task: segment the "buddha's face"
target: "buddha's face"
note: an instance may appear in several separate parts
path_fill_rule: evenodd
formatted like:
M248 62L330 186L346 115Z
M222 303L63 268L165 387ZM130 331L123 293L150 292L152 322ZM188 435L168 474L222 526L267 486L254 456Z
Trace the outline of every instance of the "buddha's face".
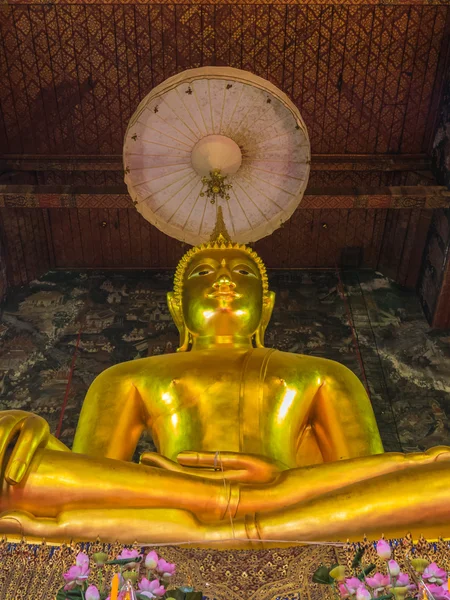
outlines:
M263 301L262 281L258 266L246 252L238 249L207 249L196 254L188 265L184 274L182 301L183 316L188 330L195 336L235 336L248 337L253 335L261 322Z

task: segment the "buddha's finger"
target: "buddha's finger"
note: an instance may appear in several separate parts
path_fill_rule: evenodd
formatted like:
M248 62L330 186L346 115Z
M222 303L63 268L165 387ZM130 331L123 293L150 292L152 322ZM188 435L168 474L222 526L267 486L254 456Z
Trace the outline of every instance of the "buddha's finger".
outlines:
M250 455L230 452L203 452L185 451L177 454L177 460L181 465L193 467L211 467L219 470L223 468L224 470L233 469L251 469L255 467L261 468L263 466L272 466L270 461L264 461L254 455Z
M166 470L179 472L181 469L180 465L169 459L159 454L152 452L144 452L140 457L140 463L149 466L153 466L165 469Z
M36 451L40 445L46 442L49 436L49 427L47 422L40 417L34 415L26 417L21 423L20 433L17 441L15 444L6 468L5 477L6 481L12 485L19 483L23 478Z
M5 454L8 447L20 429L22 423L25 417L22 419L16 417L12 415L6 414L0 418L0 467L2 466L4 459Z
M187 466L183 466L171 460L156 453L150 452L148 453L143 453L140 458L140 463L148 466L152 466L164 469L170 471L206 479L218 480L219 481L225 479L231 481L238 481L243 482L252 480L252 474L247 470L229 470L224 472L220 469L216 471L210 470L202 470L199 468L194 468Z

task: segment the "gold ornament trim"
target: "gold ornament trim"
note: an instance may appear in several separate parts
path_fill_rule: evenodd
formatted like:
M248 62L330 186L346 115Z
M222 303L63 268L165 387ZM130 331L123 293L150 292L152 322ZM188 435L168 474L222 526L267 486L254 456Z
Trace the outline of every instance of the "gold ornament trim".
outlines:
M199 197L207 196L212 204L215 204L218 197L224 200L229 200L230 196L227 191L232 188L232 184L226 183L227 175L222 175L219 168L209 172L209 177L203 176L201 180L204 187L206 184L206 192L203 192L203 187Z

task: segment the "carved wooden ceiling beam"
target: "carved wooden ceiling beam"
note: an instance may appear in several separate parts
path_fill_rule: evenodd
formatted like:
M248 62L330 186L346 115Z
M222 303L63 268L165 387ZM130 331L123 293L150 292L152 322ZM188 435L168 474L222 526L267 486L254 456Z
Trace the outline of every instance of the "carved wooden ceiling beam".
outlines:
M400 155L384 154L344 154L340 155L330 154L312 154L311 169L315 171L423 171L431 169L430 159L424 154L404 154ZM3 171L114 171L119 172L123 170L122 155L101 155L84 156L78 155L66 156L7 155L0 158L0 164Z
M358 188L322 186L308 188L298 209L340 209L363 208L421 208L430 209L450 207L450 191L444 186L417 186L363 187ZM126 191L125 185L93 187L89 186L41 186L19 185L0 185L0 207L47 208L133 208L133 203Z

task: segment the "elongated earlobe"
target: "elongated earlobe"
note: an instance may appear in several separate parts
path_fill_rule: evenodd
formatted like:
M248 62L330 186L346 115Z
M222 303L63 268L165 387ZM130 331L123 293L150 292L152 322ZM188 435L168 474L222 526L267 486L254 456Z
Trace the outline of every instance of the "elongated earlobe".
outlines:
M275 292L269 292L267 296L264 297L263 302L263 307L262 314L261 323L259 327L254 336L255 345L258 349L264 347L264 338L265 332L271 317L274 306L275 300Z
M175 324L179 332L180 338L180 345L177 351L185 351L189 350L190 345L191 341L189 332L185 326L184 320L182 314L181 303L176 300L173 292L169 292L167 295L167 300L170 313Z

